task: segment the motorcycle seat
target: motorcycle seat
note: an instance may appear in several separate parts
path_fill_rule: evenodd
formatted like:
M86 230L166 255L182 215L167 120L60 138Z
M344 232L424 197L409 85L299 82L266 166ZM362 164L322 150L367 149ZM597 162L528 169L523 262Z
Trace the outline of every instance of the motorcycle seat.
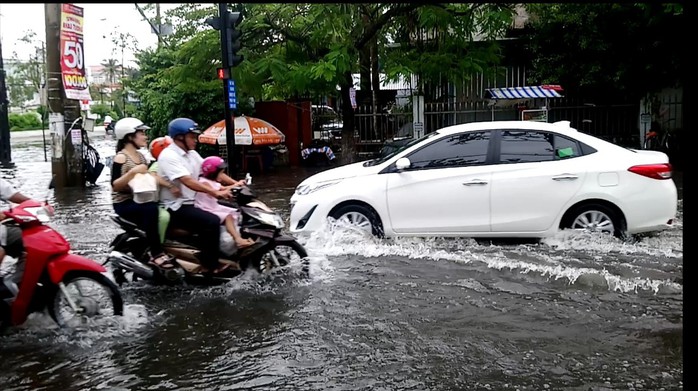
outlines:
M167 231L167 237L178 238L189 237L193 235L190 231L180 228L169 227Z

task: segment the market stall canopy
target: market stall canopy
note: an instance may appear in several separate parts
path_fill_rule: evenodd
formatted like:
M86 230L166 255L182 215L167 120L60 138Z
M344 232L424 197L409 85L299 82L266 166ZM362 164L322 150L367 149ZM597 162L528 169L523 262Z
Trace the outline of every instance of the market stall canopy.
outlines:
M256 146L275 145L285 142L285 135L277 128L268 122L258 118L242 116L234 118L235 138L235 145L252 145ZM221 120L208 128L199 136L199 142L204 143L225 145L227 141L226 136L225 120Z

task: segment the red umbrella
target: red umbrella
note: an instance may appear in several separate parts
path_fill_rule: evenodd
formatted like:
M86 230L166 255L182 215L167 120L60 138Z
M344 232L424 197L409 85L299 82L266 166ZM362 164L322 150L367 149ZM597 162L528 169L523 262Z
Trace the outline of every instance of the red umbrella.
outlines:
M276 145L285 142L285 135L277 128L268 122L258 118L243 116L234 118L235 136L235 145L253 145L257 146L270 145ZM225 145L226 141L225 120L222 120L208 127L199 137L199 142L204 143Z

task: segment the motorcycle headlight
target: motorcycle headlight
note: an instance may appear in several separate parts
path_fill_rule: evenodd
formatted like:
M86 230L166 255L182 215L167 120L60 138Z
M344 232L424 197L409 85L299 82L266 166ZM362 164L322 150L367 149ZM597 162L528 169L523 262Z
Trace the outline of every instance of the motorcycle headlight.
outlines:
M258 211L250 212L251 216L259 221L264 224L272 226L276 228L283 228L285 224L282 218L278 214L274 213L270 213L257 210Z
M51 220L51 216L53 216L53 208L49 205L45 205L47 206L25 208L24 210L29 213L35 216L37 220L43 223L47 223Z
M331 181L320 182L304 185L300 185L296 188L295 193L299 195L306 195L341 182L341 180L335 180Z

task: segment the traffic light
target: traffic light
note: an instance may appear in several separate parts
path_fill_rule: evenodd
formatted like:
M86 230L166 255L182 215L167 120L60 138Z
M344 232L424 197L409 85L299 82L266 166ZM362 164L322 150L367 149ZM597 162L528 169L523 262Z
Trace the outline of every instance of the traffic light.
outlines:
M217 74L219 79L230 79L230 69L228 68L217 68Z
M206 19L206 23L217 30L222 31L222 37L226 37L222 41L222 45L224 56L224 67L233 67L239 65L244 59L243 55L238 55L238 51L242 48L241 39L242 32L238 26L243 21L243 16L241 12L233 12L227 11L217 17L213 17Z
M241 40L242 32L239 26L243 19L242 13L238 12L228 12L228 20L229 24L228 35L229 66L233 67L237 66L244 60L244 56L238 55L238 51L242 48Z

